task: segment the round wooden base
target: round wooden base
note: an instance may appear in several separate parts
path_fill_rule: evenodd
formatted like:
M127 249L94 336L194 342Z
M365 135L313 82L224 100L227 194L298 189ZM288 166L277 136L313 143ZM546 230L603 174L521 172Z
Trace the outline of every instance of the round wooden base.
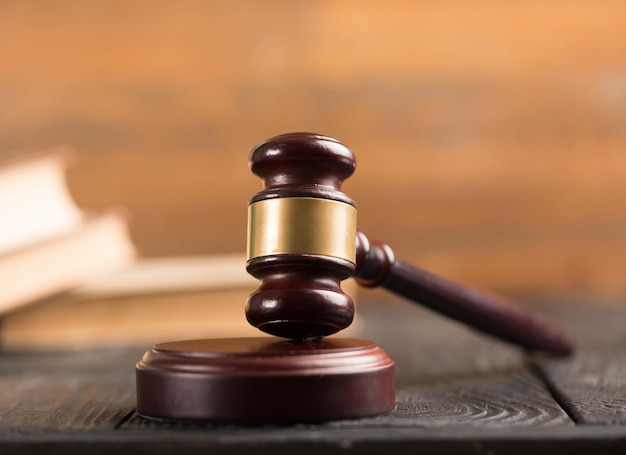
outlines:
M168 420L199 421L222 423L292 423L319 422L376 415L391 411L395 404L394 363L381 348L366 340L335 338L302 342L266 337L180 341L158 344L144 356L136 365L137 391L137 412L144 417Z

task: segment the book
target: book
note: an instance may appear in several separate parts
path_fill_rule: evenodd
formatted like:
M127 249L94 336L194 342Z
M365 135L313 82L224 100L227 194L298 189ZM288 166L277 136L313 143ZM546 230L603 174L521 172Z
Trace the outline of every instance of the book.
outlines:
M134 260L136 252L128 231L127 217L121 209L111 209L98 214L88 213L77 206L70 193L66 179L66 169L76 156L69 147L58 147L46 151L4 159L0 163L0 314L4 313L64 291L94 276L128 264Z
M269 336L250 325L245 318L245 306L247 298L258 286L259 282L245 271L245 256L241 254L140 259L127 268L97 278L64 295L5 315L1 322L0 345L4 351L88 349L132 345L148 347L159 342L183 339L257 336ZM350 295L356 286L351 280L342 286Z
M78 227L67 233L8 253L0 256L0 313L4 313L35 302L40 299L65 291L96 275L127 265L135 259L135 249L128 234L126 218L122 212L111 210L104 213L85 219Z
M75 160L75 153L69 147L57 147L42 152L5 158L0 164L0 218L2 225L0 232L0 255L67 233L75 229L82 223L84 215L72 198L65 177L67 166Z

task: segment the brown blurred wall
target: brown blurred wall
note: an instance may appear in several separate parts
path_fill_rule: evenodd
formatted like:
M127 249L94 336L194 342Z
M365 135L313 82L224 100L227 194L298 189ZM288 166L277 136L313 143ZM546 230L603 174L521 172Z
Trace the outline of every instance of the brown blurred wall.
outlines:
M626 2L618 1L331 1L42 1L0 2L0 151L39 149L64 142L78 149L81 158L68 177L79 204L96 209L115 204L127 206L133 214L132 234L146 256L244 251L247 199L260 189L260 182L248 172L247 155L253 145L273 135L293 131L312 131L334 136L351 147L358 157L357 174L343 187L359 204L359 226L372 237L387 240L401 257L460 280L514 292L626 292Z

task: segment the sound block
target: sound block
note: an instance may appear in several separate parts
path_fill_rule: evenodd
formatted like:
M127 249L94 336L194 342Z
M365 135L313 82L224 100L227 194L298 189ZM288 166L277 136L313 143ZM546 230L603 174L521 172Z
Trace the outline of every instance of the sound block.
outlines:
M256 338L211 339L169 342L155 345L136 365L137 411L143 417L164 420L249 424L280 423L312 423L369 416L390 412L395 406L395 388L394 363L383 350L370 341L357 339L332 338L315 341L297 341L266 337Z

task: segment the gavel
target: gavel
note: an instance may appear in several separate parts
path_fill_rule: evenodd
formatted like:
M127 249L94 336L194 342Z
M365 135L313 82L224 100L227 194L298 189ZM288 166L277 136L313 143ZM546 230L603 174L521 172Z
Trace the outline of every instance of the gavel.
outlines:
M351 298L342 291L340 282L352 275L359 284L368 287L379 286L487 334L530 350L565 355L573 351L573 343L558 327L538 314L500 295L459 284L397 259L391 248L385 243L370 240L362 233L357 231L355 202L340 190L342 182L352 175L356 166L355 157L349 148L332 138L308 133L293 133L273 137L254 148L249 159L251 171L263 180L264 189L250 199L248 222L248 272L262 281L259 288L248 298L245 315L252 325L269 334L299 340L319 339L348 327L353 320L354 306Z
M314 134L299 133L277 136L255 147L250 156L251 170L264 180L264 189L251 199L249 206L248 252L247 270L261 281L259 288L248 297L245 316L252 325L276 337L183 340L155 344L136 365L137 411L141 416L158 419L246 424L317 422L377 415L393 411L395 404L395 364L385 351L369 340L334 337L326 337L349 326L354 316L353 300L341 290L341 281L351 276L364 286L381 286L486 333L526 348L564 355L573 351L572 343L557 327L537 314L502 297L455 283L398 260L389 246L379 242L370 242L365 235L357 231L355 202L340 191L341 183L355 171L355 157L349 149L334 139Z

